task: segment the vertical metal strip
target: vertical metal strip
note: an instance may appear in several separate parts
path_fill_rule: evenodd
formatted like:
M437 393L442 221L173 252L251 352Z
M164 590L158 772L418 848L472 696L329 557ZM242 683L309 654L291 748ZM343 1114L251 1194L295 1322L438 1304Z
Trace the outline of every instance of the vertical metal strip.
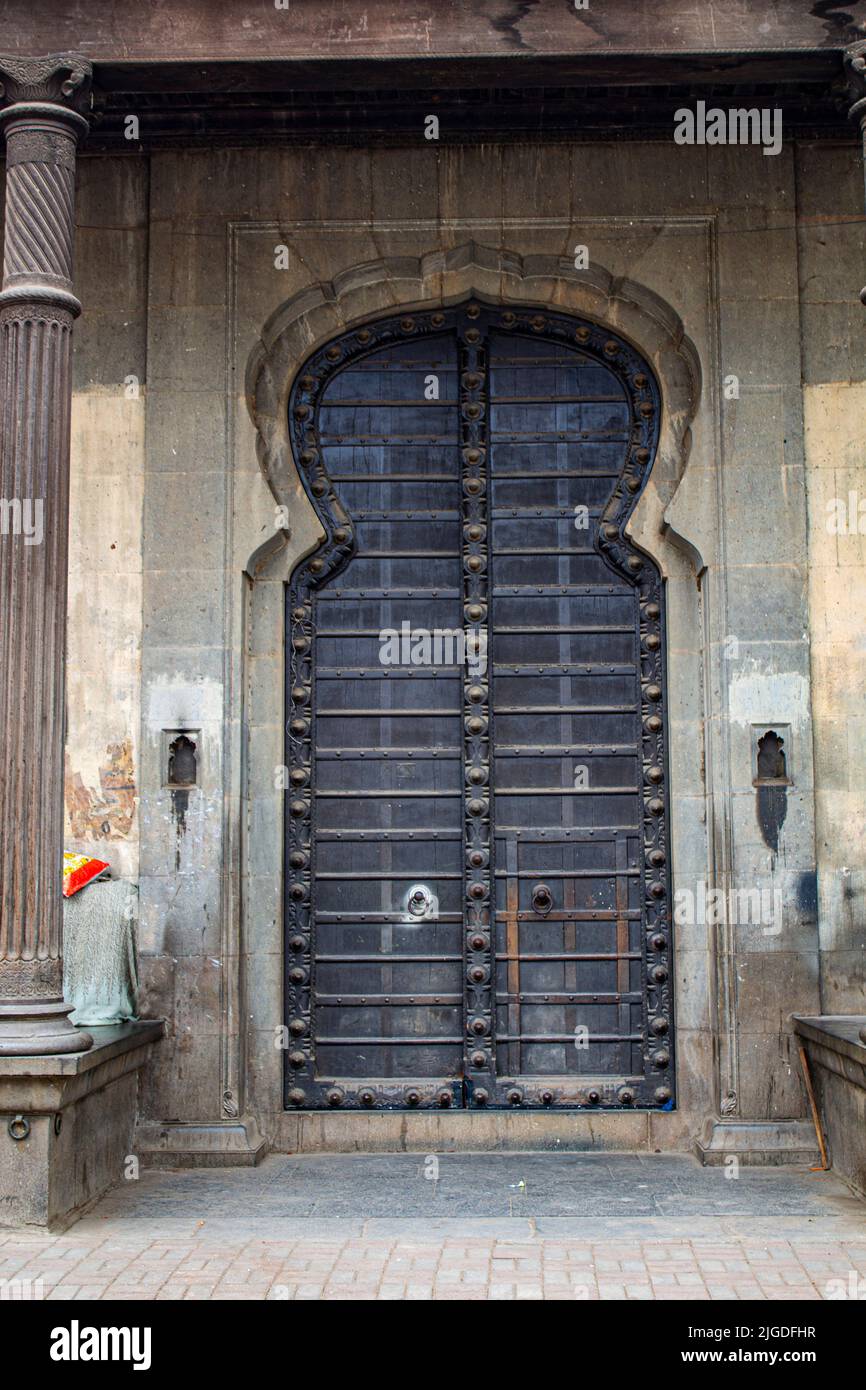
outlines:
M487 649L489 596L487 415L489 400L488 363L479 304L470 302L458 318L460 373L459 383L463 538L462 543L463 636L466 661L463 689L464 756L465 1070L469 1105L483 1106L493 1098L495 1089L491 897L490 706L490 673Z
M290 776L285 796L286 840L283 871L287 926L284 983L288 1051L285 1078L286 1105L300 1106L306 1103L315 1073L313 1005L313 965L315 957L315 941L313 896L315 835L313 822L314 734L313 670L314 636L313 595L309 569L298 573L287 595L286 644L290 655L285 705L286 721L286 757Z
M563 923L562 949L565 953L573 955L577 950L577 924L572 914L576 909L576 885L574 877L566 877L563 881L563 909L565 916ZM576 994L578 990L578 963L573 960L563 962L563 986L565 994ZM565 1011L567 1029L574 1037L574 1047L578 1048L577 1028L583 1020L579 1016L579 1005L574 1001ZM563 857L561 866L565 871L567 867L564 861L572 845L564 845L561 850ZM564 1074L569 1074L572 1069L567 1059L563 1068ZM578 1051L576 1071L580 1070L580 1055Z
M616 898L616 913L617 991L619 999L617 1028L621 1038L619 1049L619 1063L621 1075L629 1076L632 1072L631 1043L628 1038L631 1031L631 1006L626 997L630 987L630 963L628 956L630 949L630 931L628 914L628 846L626 837L619 833L616 838L615 890Z
M518 857L518 841L512 834L505 842L506 860L506 931L508 1010L507 1024L510 1041L508 1048L508 1070L510 1075L519 1078L521 1071L520 946Z

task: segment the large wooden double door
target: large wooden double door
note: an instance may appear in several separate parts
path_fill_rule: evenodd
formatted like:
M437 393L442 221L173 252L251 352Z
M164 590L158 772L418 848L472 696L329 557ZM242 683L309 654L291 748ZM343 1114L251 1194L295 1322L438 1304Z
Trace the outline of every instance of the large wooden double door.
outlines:
M299 1108L528 1107L670 1107L673 1102L671 951L667 861L663 587L657 569L625 536L624 525L650 472L658 438L660 401L653 375L630 344L601 326L534 309L473 302L371 322L317 351L298 374L289 404L295 461L328 537L295 571L287 596L286 991L286 1103Z

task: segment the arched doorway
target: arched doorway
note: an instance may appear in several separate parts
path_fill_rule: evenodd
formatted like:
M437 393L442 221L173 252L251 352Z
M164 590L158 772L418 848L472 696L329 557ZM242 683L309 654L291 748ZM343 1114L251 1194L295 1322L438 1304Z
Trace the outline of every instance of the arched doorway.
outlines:
M475 298L455 307L408 312L356 328L313 353L298 375L288 404L294 457L327 538L294 572L287 597L286 1018L290 1040L286 1070L286 1104L303 1108L507 1107L608 1108L673 1105L671 962L667 844L663 586L655 563L628 540L623 527L649 475L658 441L660 402L655 376L629 343L597 324L530 307L489 305Z

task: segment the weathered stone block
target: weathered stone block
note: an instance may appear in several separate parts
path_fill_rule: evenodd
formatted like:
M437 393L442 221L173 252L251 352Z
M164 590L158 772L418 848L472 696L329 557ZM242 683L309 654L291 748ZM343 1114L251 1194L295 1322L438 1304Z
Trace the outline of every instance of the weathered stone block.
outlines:
M5 1057L0 1066L0 1224L16 1227L40 1226L60 1230L111 1187L124 1180L127 1157L134 1153L133 1139L137 1097L137 1075L164 1029L160 1021L93 1028L94 1046L87 1052L61 1057ZM22 1137L13 1138L8 1125L19 1117L13 1131Z

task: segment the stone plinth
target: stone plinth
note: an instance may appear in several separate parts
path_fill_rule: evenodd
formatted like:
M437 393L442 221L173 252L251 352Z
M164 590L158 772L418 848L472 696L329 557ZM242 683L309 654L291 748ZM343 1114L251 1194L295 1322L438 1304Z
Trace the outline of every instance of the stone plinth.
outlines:
M165 1028L161 1021L92 1028L93 1047L85 1053L0 1058L0 1226L65 1228L91 1203L136 1170L127 1160L135 1157L134 1138L139 1072Z

